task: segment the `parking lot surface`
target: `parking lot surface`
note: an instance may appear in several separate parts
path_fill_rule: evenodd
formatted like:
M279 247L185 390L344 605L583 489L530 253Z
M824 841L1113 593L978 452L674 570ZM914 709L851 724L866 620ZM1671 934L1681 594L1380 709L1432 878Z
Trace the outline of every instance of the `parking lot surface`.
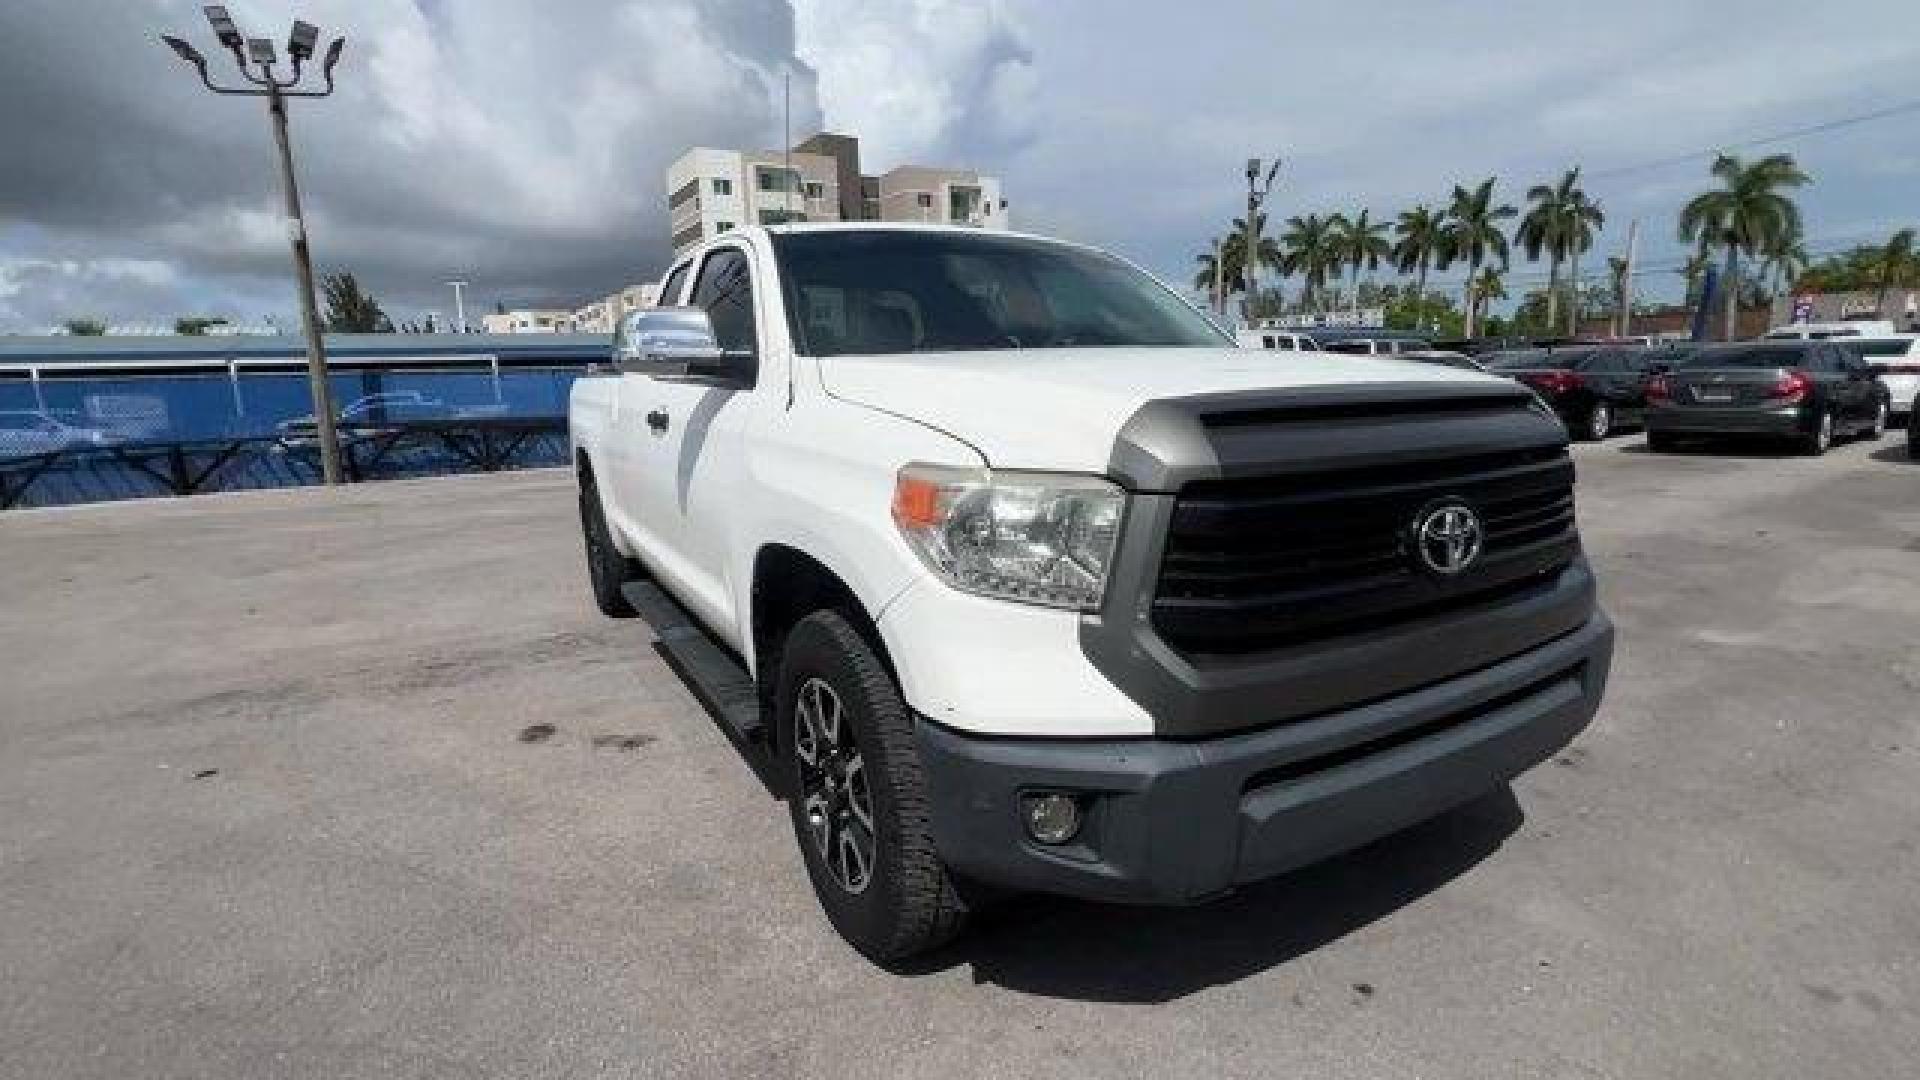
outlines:
M1039 898L1013 902L952 948L905 974L876 970L837 940L815 906L784 815L632 624L600 620L586 595L569 474L542 472L7 513L0 526L0 1073L11 1077L1118 1076L1876 1078L1911 1076L1920 1048L1920 472L1891 438L1812 459L1756 451L1649 456L1636 437L1578 449L1582 526L1621 640L1607 705L1575 746L1504 793L1356 853L1195 910L1126 909Z

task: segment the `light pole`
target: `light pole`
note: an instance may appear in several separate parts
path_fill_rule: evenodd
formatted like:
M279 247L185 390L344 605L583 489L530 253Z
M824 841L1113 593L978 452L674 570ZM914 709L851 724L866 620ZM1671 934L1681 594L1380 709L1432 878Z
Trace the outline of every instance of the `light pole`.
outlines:
M1261 158L1248 158L1246 172L1248 188L1247 211L1245 223L1245 248L1243 252L1243 272L1247 301L1247 322L1252 325L1254 306L1257 299L1257 275L1259 227L1259 209L1266 199L1282 161L1277 156L1266 174L1264 183L1260 182Z
M217 85L209 76L206 59L186 39L162 34L162 40L196 70L202 83L216 94L266 97L277 146L289 235L294 256L307 339L308 373L324 482L330 485L341 483L339 447L327 374L325 348L317 311L307 237L296 184L287 129L286 99L298 97L320 98L334 91L333 73L344 45L344 38L335 38L327 48L322 67L325 90L295 90L301 81L303 64L313 57L319 30L312 24L295 20L286 45L292 72L284 81L275 76L276 55L272 40L264 38L244 39L224 6L210 5L202 9L221 45L232 52L241 74L251 88Z
M463 334L467 332L467 326L464 315L463 288L469 283L464 280L452 280L447 283L453 288L455 307L455 333Z

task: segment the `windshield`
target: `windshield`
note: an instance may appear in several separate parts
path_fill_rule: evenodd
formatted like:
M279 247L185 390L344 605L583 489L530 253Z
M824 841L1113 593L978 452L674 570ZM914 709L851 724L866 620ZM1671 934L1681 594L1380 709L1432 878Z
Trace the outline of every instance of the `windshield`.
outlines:
M1703 349L1682 361L1679 366L1687 368L1790 368L1804 365L1808 354L1805 348L1794 346L1770 345L1738 345Z
M774 236L793 335L800 353L819 356L1103 346L1220 347L1232 344L1201 315L1151 278L1111 256L1067 245L1014 237L959 233L878 230L785 233Z

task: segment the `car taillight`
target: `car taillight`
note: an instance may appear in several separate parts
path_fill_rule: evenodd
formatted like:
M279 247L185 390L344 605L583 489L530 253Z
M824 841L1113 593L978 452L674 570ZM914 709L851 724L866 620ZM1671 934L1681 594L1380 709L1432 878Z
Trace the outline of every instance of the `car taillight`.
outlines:
M1553 370L1529 376L1526 381L1542 390L1556 394L1564 393L1583 385L1585 380L1578 373L1560 370Z
M1885 365L1884 370L1890 374L1920 374L1920 363L1896 363Z
M1804 399L1812 388L1812 381L1804 372L1792 371L1781 377L1767 393L1767 398L1787 403L1796 403Z
M1666 376L1655 376L1648 381L1646 388L1646 396L1650 402L1666 404L1672 402L1672 388Z

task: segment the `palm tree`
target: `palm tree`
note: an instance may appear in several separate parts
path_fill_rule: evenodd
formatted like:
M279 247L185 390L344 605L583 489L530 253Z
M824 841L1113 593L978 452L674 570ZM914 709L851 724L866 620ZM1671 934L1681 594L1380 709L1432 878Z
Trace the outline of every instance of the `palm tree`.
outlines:
M1439 253L1439 266L1444 271L1455 259L1463 259L1468 263L1470 283L1490 256L1497 259L1502 272L1511 264L1508 240L1499 222L1515 216L1516 212L1511 205L1493 203L1493 194L1496 178L1490 177L1471 191L1461 186L1455 186L1443 229L1444 242ZM1475 328L1474 305L1469 302L1464 336L1473 337Z
M1200 266L1195 277L1195 288L1212 293L1215 280L1215 258L1220 261L1221 294L1219 301L1224 306L1226 296L1245 291L1247 278L1244 254L1246 233L1244 218L1234 218L1225 236L1213 242L1209 249L1195 257ZM1262 213L1258 219L1262 233L1259 243L1260 263L1277 270L1281 265L1280 249L1271 237L1265 233L1266 218Z
M1423 203L1400 213L1395 229L1397 238L1392 253L1395 268L1400 274L1417 273L1417 282L1414 297L1416 320L1424 309L1427 278L1430 266L1441 244L1441 217Z
M1809 257L1805 249L1803 239L1797 229L1783 232L1773 238L1760 253L1762 281L1771 281L1770 297L1777 298L1809 264Z
M1484 322L1485 311L1491 300L1507 298L1501 271L1490 265L1469 278L1469 290L1471 297L1469 319L1478 322Z
M1340 258L1334 235L1334 219L1310 214L1303 217L1297 216L1287 219L1286 230L1280 238L1280 270L1290 276L1298 273L1304 280L1302 308L1312 308L1323 290L1329 270L1338 266Z
M1389 224L1370 220L1370 209L1363 208L1356 217L1350 219L1337 213L1332 219L1333 243L1340 259L1351 270L1352 305L1357 311L1359 300L1359 277L1362 269L1377 270L1381 262L1391 257L1391 246L1387 236Z
M1876 313L1884 314L1886 295L1891 285L1902 283L1916 266L1915 253L1916 229L1904 228L1895 233L1878 255L1878 289L1876 299Z
M1797 205L1781 190L1805 185L1811 181L1788 154L1772 154L1748 165L1735 155L1720 154L1710 169L1723 186L1699 193L1682 208L1678 230L1680 241L1693 242L1709 237L1725 249L1725 338L1732 341L1736 334L1739 259L1742 251L1754 256L1772 246L1781 235L1801 232L1801 216Z
M1592 247L1595 231L1604 225L1604 212L1577 184L1578 168L1569 172L1567 179L1577 183L1572 189L1566 206L1565 240L1570 264L1571 293L1567 332L1571 335L1576 333L1580 314L1581 300L1579 265L1581 255Z
M1550 328L1557 326L1560 268L1567 255L1570 242L1569 229L1571 196L1577 188L1578 168L1566 172L1558 185L1535 184L1526 196L1532 205L1521 219L1515 234L1515 240L1523 249L1529 262L1538 262L1544 252L1549 262L1549 278L1546 296L1546 325Z

